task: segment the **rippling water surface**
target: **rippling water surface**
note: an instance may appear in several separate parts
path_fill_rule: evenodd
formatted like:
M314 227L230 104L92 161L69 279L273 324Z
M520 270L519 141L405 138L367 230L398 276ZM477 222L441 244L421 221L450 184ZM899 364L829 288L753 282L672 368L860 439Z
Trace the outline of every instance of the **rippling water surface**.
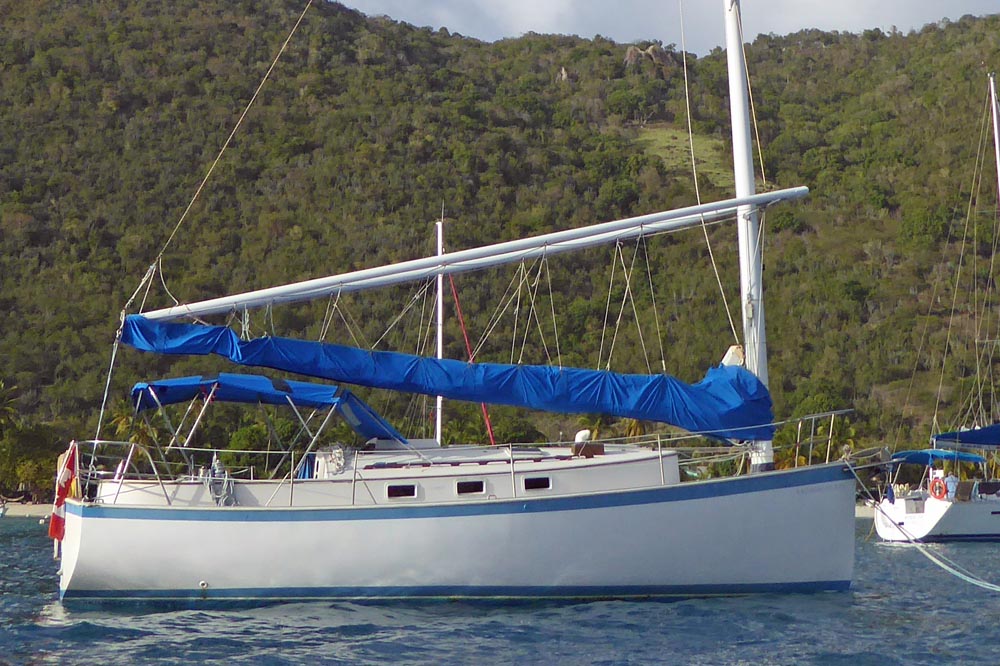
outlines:
M960 581L938 568L913 548L876 543L869 535L871 520L858 520L855 582L851 592L808 595L776 595L655 602L544 603L513 605L434 603L381 605L344 603L289 604L237 610L69 610L56 601L56 568L44 527L35 519L7 517L0 522L0 664L609 664L804 664L861 665L995 663L1000 652L1000 595ZM1000 582L1000 544L933 545L933 549L994 584Z

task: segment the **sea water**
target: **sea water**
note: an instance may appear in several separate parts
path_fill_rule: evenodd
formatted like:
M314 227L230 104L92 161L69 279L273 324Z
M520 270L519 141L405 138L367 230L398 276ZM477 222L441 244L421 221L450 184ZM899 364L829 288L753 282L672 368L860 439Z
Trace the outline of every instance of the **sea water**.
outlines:
M960 580L940 568L912 547L879 543L871 533L871 519L858 519L855 581L850 592L692 599L673 601L496 604L449 602L403 604L307 603L224 610L73 609L56 601L56 570L50 542L37 518L4 517L0 521L0 659L1 665L46 664L637 664L826 664L838 665L994 664L1000 657L1000 595ZM1000 583L1000 544L939 544L928 547L991 583Z

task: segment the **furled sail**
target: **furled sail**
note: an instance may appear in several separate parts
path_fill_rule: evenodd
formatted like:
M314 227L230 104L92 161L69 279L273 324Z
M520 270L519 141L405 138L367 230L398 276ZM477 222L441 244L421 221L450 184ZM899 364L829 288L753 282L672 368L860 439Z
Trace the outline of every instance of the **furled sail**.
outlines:
M710 369L702 381L692 386L667 375L620 374L607 371L543 366L472 363L392 352L364 350L328 343L272 337L243 341L228 327L154 321L139 315L127 316L120 340L138 350L181 355L218 355L240 365L269 368L358 385L429 395L440 395L448 399L508 405L561 413L598 413L667 423L694 432L732 440L771 439L774 431L771 399L767 389L752 373L735 366L720 366Z

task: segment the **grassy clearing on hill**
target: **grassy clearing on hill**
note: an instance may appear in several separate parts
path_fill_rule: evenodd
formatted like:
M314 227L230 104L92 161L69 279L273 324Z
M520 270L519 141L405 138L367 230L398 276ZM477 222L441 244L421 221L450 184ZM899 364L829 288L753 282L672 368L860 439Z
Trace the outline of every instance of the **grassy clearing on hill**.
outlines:
M691 171L691 143L693 143L695 157L698 173L708 178L715 186L730 191L734 190L734 180L732 168L724 141L716 137L697 135L690 141L686 130L666 124L649 124L639 130L638 142L649 152L662 158L667 168L672 171Z

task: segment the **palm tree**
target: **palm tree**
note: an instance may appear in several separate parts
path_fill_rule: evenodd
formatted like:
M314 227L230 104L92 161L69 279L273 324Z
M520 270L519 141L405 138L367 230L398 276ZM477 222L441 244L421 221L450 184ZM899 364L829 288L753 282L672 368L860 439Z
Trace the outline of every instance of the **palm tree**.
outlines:
M128 441L144 446L149 446L156 443L158 436L157 429L150 424L147 419L140 417L129 400L123 398L116 401L112 407L109 425L113 428L115 438L121 441Z
M590 430L590 437L591 441L599 439L604 420L602 415L581 415L578 420L579 425L586 429Z
M16 406L16 398L15 394L17 387L15 386L7 387L4 380L0 378L0 431L15 423L18 413Z
M637 438L646 434L646 424L641 420L633 418L626 418L621 421L623 429L623 433L626 438Z

